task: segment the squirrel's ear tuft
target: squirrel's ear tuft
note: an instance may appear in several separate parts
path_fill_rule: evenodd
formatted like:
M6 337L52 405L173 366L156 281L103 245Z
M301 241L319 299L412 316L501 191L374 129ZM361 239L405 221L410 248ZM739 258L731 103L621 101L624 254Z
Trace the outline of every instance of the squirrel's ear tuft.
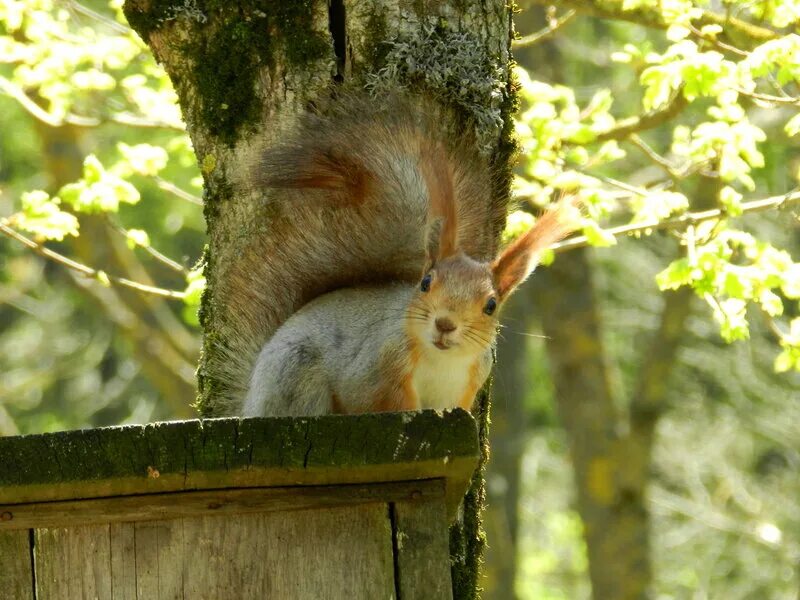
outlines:
M453 170L444 148L439 145L423 148L420 159L420 169L425 182L429 197L431 218L440 221L440 232L438 238L438 253L431 258L443 259L456 254L458 248L457 233L458 229L457 214L454 193Z
M430 270L437 261L440 255L440 247L443 224L443 220L439 218L432 221L428 224L428 228L426 232L426 253L427 257L425 269L423 274Z
M554 243L562 239L580 226L578 203L576 199L569 197L559 201L557 205L540 216L532 228L504 249L491 265L493 276L499 299L503 301L530 275L538 264L542 252Z

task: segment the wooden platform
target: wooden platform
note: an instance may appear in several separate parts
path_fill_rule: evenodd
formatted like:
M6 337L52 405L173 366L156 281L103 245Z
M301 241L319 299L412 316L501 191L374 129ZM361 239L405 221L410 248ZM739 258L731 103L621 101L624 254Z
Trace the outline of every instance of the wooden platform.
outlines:
M432 411L344 417L197 420L0 438L0 600L197 598L220 599L451 599L448 528L478 460L476 424L468 413L458 410L443 414Z

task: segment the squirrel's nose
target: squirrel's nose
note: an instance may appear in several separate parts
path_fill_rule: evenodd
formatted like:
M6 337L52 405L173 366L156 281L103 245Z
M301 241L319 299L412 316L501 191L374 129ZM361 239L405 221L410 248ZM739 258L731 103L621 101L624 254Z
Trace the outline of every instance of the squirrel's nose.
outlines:
M442 333L449 333L456 330L457 326L449 318L445 317L442 317L435 319L435 325L438 331Z

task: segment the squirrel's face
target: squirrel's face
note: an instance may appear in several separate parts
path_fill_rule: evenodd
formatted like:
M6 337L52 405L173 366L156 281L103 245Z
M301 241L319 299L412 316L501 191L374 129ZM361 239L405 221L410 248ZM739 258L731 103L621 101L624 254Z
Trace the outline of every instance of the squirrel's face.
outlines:
M408 326L411 334L430 349L444 351L453 354L481 354L495 341L499 300L493 282L493 276L490 266L473 260L462 254L439 261L422 277L408 310Z

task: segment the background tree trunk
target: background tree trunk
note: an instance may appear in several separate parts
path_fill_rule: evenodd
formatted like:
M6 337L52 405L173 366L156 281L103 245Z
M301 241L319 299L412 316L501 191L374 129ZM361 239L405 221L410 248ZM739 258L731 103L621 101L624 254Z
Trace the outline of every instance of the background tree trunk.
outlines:
M510 115L515 105L508 67L511 32L511 11L505 0L421 0L306 0L295 2L265 2L257 0L223 3L207 0L188 3L181 0L128 0L124 8L129 22L150 47L174 83L205 181L205 211L209 240L205 256L207 285L200 316L205 336L204 355L199 368L200 410L207 415L219 414L219 383L206 368L219 341L236 349L236 332L224 332L218 325L226 320L226 311L236 309L221 300L228 268L252 237L267 229L269 220L250 181L250 168L259 152L274 140L278 127L316 101L326 97L334 85L363 86L368 79L373 86L398 86L439 98L466 119L473 119L498 174L496 196L479 201L505 203L510 176L508 160L513 149ZM451 537L455 597L475 597L477 570L483 545L479 510L484 495L480 469L465 503L463 523L454 527ZM478 412L485 441L488 406L484 395ZM483 110L496 106L496 118Z
M515 584L517 568L521 463L524 452L529 418L525 408L526 395L531 383L527 331L531 330L536 314L530 309L531 299L528 293L530 287L526 285L515 294L504 309L502 318L504 325L497 347L497 365L494 373L491 436L492 459L487 470L487 491L486 530L489 543L484 584L485 598L511 600L516 598Z

